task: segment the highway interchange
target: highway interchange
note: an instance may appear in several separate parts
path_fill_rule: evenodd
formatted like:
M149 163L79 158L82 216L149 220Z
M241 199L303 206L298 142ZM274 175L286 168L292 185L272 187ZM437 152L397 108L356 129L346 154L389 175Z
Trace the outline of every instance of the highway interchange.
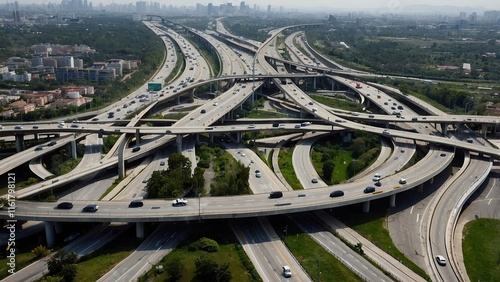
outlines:
M167 56L166 63L155 76L157 80L167 77L179 58L173 50L174 43L183 54L188 54L185 71L161 92L163 97L151 94L139 99L139 95L147 92L145 86L95 116L93 122L80 121L76 127L59 128L56 122L49 123L23 124L23 129L15 129L15 125L5 125L1 134L10 135L21 132L26 135L38 132L62 132L55 146L46 145L39 151L29 148L0 163L0 171L5 174L13 166L29 162L35 173L43 178L48 174L35 160L50 150L55 150L77 138L85 138L86 153L79 166L70 173L19 191L18 198L34 195L41 191L74 182L83 177L91 178L104 169L123 166L122 162L143 159L140 165L125 172L126 177L119 187L99 203L99 211L91 216L83 216L79 211L90 201L95 202L112 181L107 176L79 189L75 188L60 199L74 202L73 211L53 210L54 203L39 203L19 202L16 218L52 222L138 222L173 221L226 218L241 218L324 209L363 202L363 208L368 212L370 200L386 197L395 205L397 194L431 182L451 163L458 149L466 149L464 165L439 191L440 195L431 201L426 217L420 220L420 228L414 233L427 239L418 241L414 247L426 255L420 266L428 271L433 281L463 281L467 279L460 254L452 252L453 234L459 211L464 202L485 179L492 167L492 159L500 156L498 149L490 147L486 139L473 133L456 135L451 125L470 123L497 125L498 119L488 117L466 116L447 116L422 102L418 104L429 111L425 118L405 106L399 118L393 115L392 98L383 91L394 95L398 90L381 88L361 82L362 89L355 88L357 80L333 75L329 78L352 89L363 100L368 100L388 115L348 113L327 107L318 103L294 83L281 84L281 79L275 78L274 83L285 95L286 103L292 103L319 122L296 128L300 121L288 122L279 130L306 133L294 150L293 161L297 176L305 190L292 192L254 152L237 142L227 144L227 150L236 159L251 166L250 186L254 195L233 197L209 197L188 200L197 204L190 204L180 210L163 200L147 200L142 208L130 210L127 204L133 199L145 197L144 182L154 170L162 169L160 162L167 160L169 152L181 151L195 163L194 138L186 138L187 134L240 132L274 130L270 122L212 126L215 122L229 115L264 84L264 80L241 80L231 86L223 93L192 111L169 127L145 127L138 124L142 116L158 103L193 93L194 86L182 87L185 82L191 79L196 83L209 83L211 78L210 67L190 42L171 29L159 27L156 22L144 22L164 40ZM321 180L308 157L311 146L322 132L342 132L347 129L368 131L384 136L380 165L359 174L354 181L329 187ZM237 220L233 226L240 241L264 281L286 280L280 274L281 265L291 265L294 273L291 280L308 282L312 279L302 269L264 218L246 220L244 226ZM285 70L281 65L274 68L268 63L267 57L281 58L276 49L276 37L283 29L272 31L273 36L263 43L248 42L246 46L256 54L239 51L199 31L190 30L206 39L217 51L225 76L260 74L277 75ZM187 231L166 232L168 223L163 223L144 242L138 250L148 250L131 256L116 266L102 281L121 279L132 281L149 266L144 261L157 262L161 257L155 250L162 250L161 254L165 254L178 243ZM388 281L392 280L344 246L339 249L331 249L331 253L350 252L350 256L341 256L341 260L360 276L371 281ZM312 237L325 247L336 240L324 226L328 226L328 216L323 215L321 221L305 214L293 216ZM392 261L386 270L400 281L422 281L421 277L411 274L410 270L402 273L403 266ZM65 248L84 254L92 251L92 235L84 235ZM43 262L37 268L32 266L5 280L10 281L30 280L43 272ZM105 156L101 158L102 139L97 134L121 134L114 148ZM403 170L416 152L416 142L432 143L427 154L409 169ZM374 171L383 174L383 186L370 196L363 193L363 188L373 184L372 177ZM105 225L96 233L105 234L103 242L112 240L118 232L110 231L118 226ZM134 145L129 145L127 137L138 132L142 134L139 152L133 152ZM117 119L124 120L128 113L139 112L126 126L111 126ZM445 268L436 264L434 258L438 254L445 255L449 263ZM297 31L285 39L288 49L293 51L293 39L303 36ZM344 197L333 199L327 196L333 189L345 191ZM270 191L284 191L284 197L279 199L267 199ZM294 61L307 65L306 55L296 52ZM173 143L173 149L156 153L155 149ZM160 236L166 242L158 248L152 247ZM137 255L148 258L141 263L131 263ZM370 258L380 265L391 258ZM253 177L256 169L262 171L262 177ZM376 127L370 120L378 121L384 127ZM401 129L388 127L397 122ZM114 111L114 118L109 118L108 111ZM232 37L221 28L220 33ZM318 183L311 183L312 178L319 179ZM401 177L408 181L400 185ZM280 258L273 256L278 251Z

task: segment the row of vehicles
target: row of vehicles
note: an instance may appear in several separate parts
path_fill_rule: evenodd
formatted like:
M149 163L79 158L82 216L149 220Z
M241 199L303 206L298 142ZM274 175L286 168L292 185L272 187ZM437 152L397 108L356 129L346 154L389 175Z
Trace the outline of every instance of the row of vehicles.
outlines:
M69 210L73 208L73 203L69 202L61 202L54 208L56 209L60 209ZM98 211L99 207L98 205L94 204L89 204L84 207L83 206L82 212L94 212ZM186 201L188 200L183 198L179 198L172 201L172 206L186 206L188 201ZM144 204L142 200L137 199L132 201L131 201L128 206L130 208L134 208L143 207Z

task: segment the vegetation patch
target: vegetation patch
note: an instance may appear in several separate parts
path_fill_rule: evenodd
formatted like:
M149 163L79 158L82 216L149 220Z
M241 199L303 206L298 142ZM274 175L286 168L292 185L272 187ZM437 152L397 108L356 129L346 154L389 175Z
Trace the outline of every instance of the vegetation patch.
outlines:
M311 95L311 98L321 104L331 107L344 110L360 112L363 108L363 105L351 100L341 96L337 97L330 97L318 95Z
M226 221L217 221L213 220L208 223L200 223L193 230L187 240L180 245L161 260L158 264L163 266L163 271L160 271L155 267L138 279L142 282L165 281L239 281L245 282L256 281L261 281L261 280L255 269L241 247L238 243ZM199 248L201 241L214 242L218 245L218 251L206 251ZM212 246L213 242L208 245Z
M314 281L362 281L362 279L357 276L348 268L318 244L308 235L299 229L292 220L285 216L278 216L268 217L277 233L282 235L283 241L296 259ZM286 234L283 233L284 228L286 228Z
M359 205L346 206L333 209L333 215L338 218L351 228L358 232L364 237L369 240L381 249L408 267L413 271L428 281L430 281L430 277L419 267L400 252L393 243L386 226L387 214L388 210L387 207L388 203L386 199L371 201L370 213L364 213L359 209Z
M289 147L282 146L279 152L278 160L279 168L283 176L290 186L295 190L299 190L303 189L303 188L295 173L295 170L293 166L292 158L293 154L293 146Z
M495 219L479 218L479 219L468 222L465 226L463 234L463 256L468 275L471 281L497 281L500 276L500 220Z

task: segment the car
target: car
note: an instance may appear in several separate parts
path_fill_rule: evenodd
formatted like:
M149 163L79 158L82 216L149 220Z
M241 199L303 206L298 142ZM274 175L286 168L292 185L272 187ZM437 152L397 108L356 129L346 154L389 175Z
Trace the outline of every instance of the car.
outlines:
M206 113L206 111L207 110L203 109L201 111L202 114Z
M95 204L90 204L86 206L82 209L82 212L96 212L98 210L99 206Z
M187 199L181 198L179 198L172 201L172 206L176 207L179 206L186 206L187 204Z
M291 270L289 266L283 266L282 269L282 273L284 277L288 277L287 278L292 276L292 274Z
M75 233L74 233L64 239L64 241L65 243L70 242L77 238L77 237L81 235L79 234L81 233L77 232Z
M246 156L245 153L241 153L241 156L244 157Z
M277 127L280 125L278 123L274 123L273 122L272 127Z
M57 142L56 141L52 141L47 144L49 146L53 146L57 144Z
M379 187L383 184L379 181L378 181L373 184L378 187Z
M60 203L54 208L59 209L71 209L73 208L73 204L70 202L62 202Z
M37 146L35 149L35 151L39 151L43 150L43 147L41 146Z
M334 191L330 193L330 197L339 197L344 196L344 192L340 190L335 190L337 191Z
M316 178L312 178L311 181L313 183L318 183L318 179Z
M313 105L313 102L311 101L310 100L309 105Z
M19 130L23 129L24 128L20 125L16 125L14 128L14 129Z
M380 181L381 177L381 174L379 173L375 173L372 179L372 181Z
M446 264L446 259L441 255L437 255L436 258L437 263L442 266L445 266Z
M283 197L283 192L279 191L273 191L272 193L271 191L269 198L279 198Z
M60 128L64 128L64 125L62 124L60 124L56 127Z
M99 121L99 118L92 118L91 121Z
M406 184L407 182L408 181L404 178L401 178L399 181L400 184Z
M251 124L247 126L249 127L247 128L255 128L255 124Z
M137 152L142 148L139 146L137 146L133 148L132 151L133 152Z
M215 102L214 104L213 102L213 106L217 106L218 104L218 102Z
M160 166L164 166L165 164L164 160L163 162L162 160L160 163Z
M39 129L39 126L36 126L36 125L31 128L33 129Z
M364 191L365 195L366 193L370 193L375 192L376 188L375 190L375 187L369 186L365 188Z
M128 207L130 208L141 207L144 205L142 201L143 200L134 200L130 202Z
M391 133L387 130L385 130L381 133L388 135Z
M77 124L72 124L71 127L73 128L77 128L80 126Z
M285 124L280 124L279 123L278 128L285 128Z
M445 153L441 153L440 155L441 157L445 157L447 155Z

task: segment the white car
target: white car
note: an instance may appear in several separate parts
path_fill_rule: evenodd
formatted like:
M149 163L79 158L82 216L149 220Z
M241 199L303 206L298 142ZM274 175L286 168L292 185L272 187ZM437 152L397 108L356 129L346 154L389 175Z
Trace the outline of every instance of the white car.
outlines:
M187 205L187 199L181 198L179 198L172 201L172 206L183 206Z
M292 274L291 270L289 266L283 266L282 269L282 273L284 277L291 277L292 275Z
M381 175L380 173L376 173L376 175L375 173L372 179L372 181L377 182L381 180Z
M406 182L407 182L405 178L401 178L399 181L400 184L406 184Z
M442 266L445 266L446 264L446 259L441 255L437 255L436 258L437 263Z

